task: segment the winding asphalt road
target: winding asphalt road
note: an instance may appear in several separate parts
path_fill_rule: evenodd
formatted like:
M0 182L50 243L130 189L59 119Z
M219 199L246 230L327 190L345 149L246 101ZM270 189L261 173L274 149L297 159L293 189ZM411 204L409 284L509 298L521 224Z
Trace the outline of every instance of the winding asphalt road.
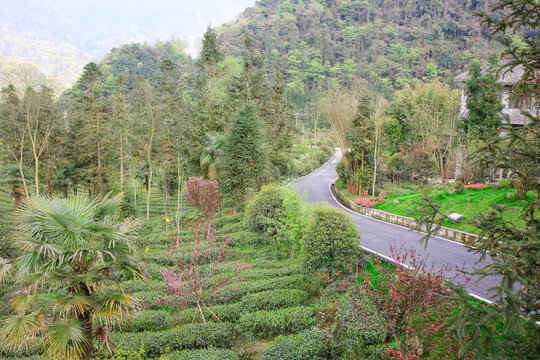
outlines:
M456 269L472 270L474 266L479 267L486 264L478 262L479 256L470 251L466 246L455 242L437 237L430 237L426 250L419 240L425 235L397 225L384 222L364 216L350 210L339 203L330 191L330 185L337 177L336 166L341 156L339 151L330 161L312 173L292 182L289 186L295 186L300 194L307 193L307 201L311 203L325 202L334 207L346 212L357 225L361 232L361 243L365 251L373 253L388 260L396 261L390 257L390 245L407 249L414 249L418 255L426 255L429 262L434 264L436 268L446 266L453 270L447 272L448 277L463 284L468 293L485 301L489 301L486 291L497 283L497 279L489 277L477 282L473 278L467 283L463 275L457 275Z

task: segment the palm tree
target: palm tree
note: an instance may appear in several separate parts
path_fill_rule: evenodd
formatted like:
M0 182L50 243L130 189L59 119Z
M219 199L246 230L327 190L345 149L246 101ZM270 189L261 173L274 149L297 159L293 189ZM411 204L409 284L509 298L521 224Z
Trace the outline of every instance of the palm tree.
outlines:
M210 180L216 180L220 171L220 162L223 155L223 148L226 139L226 135L222 133L209 133L205 135L205 143L206 145L201 154L200 159L200 166L204 173L206 173Z
M90 199L83 196L72 196L66 199L39 197L26 199L21 206L21 226L15 240L20 247L22 255L13 261L0 258L0 281L12 281L14 292L8 304L11 315L3 321L0 330L0 348L17 351L31 344L36 344L44 350L45 355L55 359L88 359L97 340L110 351L110 330L113 325L133 315L139 307L138 299L125 292L119 279L120 275L140 276L134 245L137 223L130 218L115 224L114 219L120 207L122 195L108 196L102 198ZM45 293L55 298L51 307L36 302L38 296Z

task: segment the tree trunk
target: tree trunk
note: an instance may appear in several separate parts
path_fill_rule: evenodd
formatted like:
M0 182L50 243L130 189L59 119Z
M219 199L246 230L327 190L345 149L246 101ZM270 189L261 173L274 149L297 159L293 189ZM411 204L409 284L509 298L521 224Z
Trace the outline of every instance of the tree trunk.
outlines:
M148 181L147 190L146 209L146 220L149 221L150 213L150 208L151 190L151 186L153 174L153 170L149 170L149 174Z
M124 165L123 146L123 136L121 133L120 138L120 191L123 192L124 192Z
M378 153L379 132L378 126L376 126L375 133L375 138L374 157L374 172L373 176L372 193L373 198L375 195L375 188L377 175L378 159L377 157Z
M36 197L39 196L39 160L34 151L34 167L35 187L35 191Z
M176 224L177 236L179 236L180 228L181 205L181 188L182 178L180 170L181 169L180 162L180 158L178 155L177 160L177 179L178 183L177 192L177 197L176 218Z

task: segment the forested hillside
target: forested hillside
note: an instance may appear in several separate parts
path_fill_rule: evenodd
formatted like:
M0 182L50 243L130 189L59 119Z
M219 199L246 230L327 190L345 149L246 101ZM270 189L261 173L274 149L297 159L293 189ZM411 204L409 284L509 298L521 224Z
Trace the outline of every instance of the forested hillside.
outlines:
M491 8L495 1L449 0L262 0L256 6L246 9L239 19L221 27L223 45L232 55L240 52L242 38L248 36L254 39L256 47L264 58L266 70L270 70L280 63L287 77L287 87L297 93L303 93L307 90L332 87L342 84L348 87L355 87L368 84L386 92L401 88L417 79L432 79L438 76L450 79L463 69L473 56L484 58L498 47L493 43L488 43L489 33L476 22L472 12Z

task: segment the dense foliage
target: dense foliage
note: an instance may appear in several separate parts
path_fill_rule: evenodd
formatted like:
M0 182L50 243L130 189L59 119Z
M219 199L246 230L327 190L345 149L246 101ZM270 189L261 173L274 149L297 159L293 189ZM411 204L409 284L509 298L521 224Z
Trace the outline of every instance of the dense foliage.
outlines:
M333 271L346 264L353 264L361 262L360 238L357 227L345 213L328 207L319 207L313 210L313 214L309 221L303 237L303 263L306 269L313 270Z

